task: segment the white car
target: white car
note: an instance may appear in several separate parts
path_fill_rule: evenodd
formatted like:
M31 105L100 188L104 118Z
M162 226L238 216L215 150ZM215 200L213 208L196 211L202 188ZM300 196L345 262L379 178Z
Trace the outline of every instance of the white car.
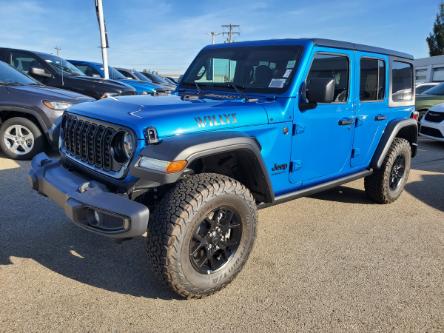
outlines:
M420 135L428 138L444 142L444 103L441 103L430 108L420 122Z

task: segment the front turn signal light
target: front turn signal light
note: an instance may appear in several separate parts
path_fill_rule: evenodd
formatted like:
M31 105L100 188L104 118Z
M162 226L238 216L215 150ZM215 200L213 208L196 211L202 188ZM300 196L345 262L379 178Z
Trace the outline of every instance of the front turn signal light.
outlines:
M174 173L179 172L185 169L187 162L186 160L179 160L170 162L169 163L166 168L166 172L169 173Z

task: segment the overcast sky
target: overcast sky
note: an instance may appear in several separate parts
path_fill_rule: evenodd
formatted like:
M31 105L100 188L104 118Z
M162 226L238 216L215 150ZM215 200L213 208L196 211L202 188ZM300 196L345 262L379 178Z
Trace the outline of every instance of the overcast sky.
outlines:
M247 40L279 38L316 37L337 39L389 48L410 53L417 57L429 56L425 38L431 30L440 1L436 0L323 0L302 1L298 0L208 0L204 1L182 0L103 0L110 45L110 65L179 73L185 69L199 50L211 41L209 31L222 31L221 24L241 24L239 40ZM100 61L99 36L93 0L0 0L0 46L14 47L54 53L54 46L62 47L62 57L86 60ZM220 35L217 40L223 42Z

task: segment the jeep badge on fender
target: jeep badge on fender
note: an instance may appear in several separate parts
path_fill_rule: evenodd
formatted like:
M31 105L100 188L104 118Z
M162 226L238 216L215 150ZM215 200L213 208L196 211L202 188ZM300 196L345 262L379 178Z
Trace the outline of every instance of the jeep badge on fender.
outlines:
M58 203L75 224L89 231L116 239L127 239L147 233L146 247L150 264L155 272L178 294L187 298L200 298L215 293L233 280L244 266L251 252L256 236L258 209L315 193L362 177L368 197L380 204L391 203L400 197L408 178L412 158L417 150L417 121L411 118L414 111L414 72L412 55L365 45L322 39L284 39L207 46L198 54L185 73L175 93L170 96L122 96L74 106L64 113L60 128L60 160L40 153L33 159L30 180L34 189ZM222 61L236 66L214 66Z

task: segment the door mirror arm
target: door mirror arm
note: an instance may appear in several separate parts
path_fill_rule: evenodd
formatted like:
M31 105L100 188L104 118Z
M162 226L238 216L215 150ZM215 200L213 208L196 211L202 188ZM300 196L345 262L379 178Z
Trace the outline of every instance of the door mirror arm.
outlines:
M317 102L311 101L308 99L307 95L307 91L306 82L303 82L301 85L299 96L299 107L300 111L304 112L308 110L313 109L317 107Z

